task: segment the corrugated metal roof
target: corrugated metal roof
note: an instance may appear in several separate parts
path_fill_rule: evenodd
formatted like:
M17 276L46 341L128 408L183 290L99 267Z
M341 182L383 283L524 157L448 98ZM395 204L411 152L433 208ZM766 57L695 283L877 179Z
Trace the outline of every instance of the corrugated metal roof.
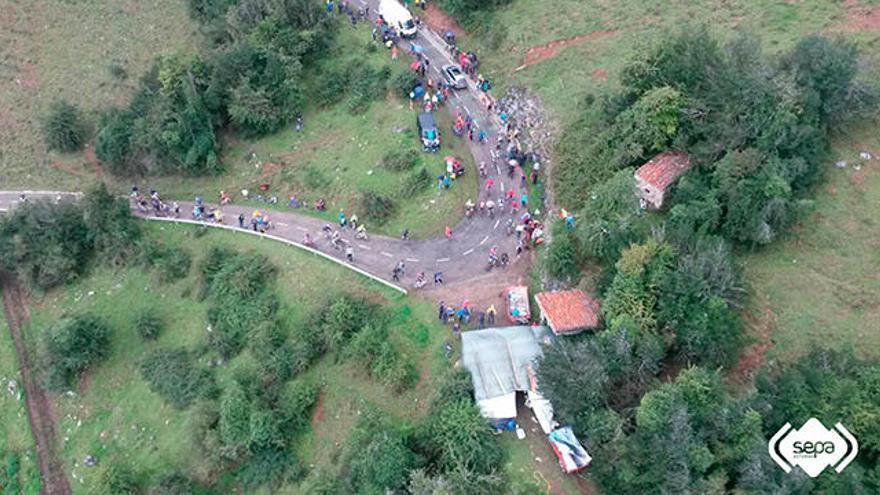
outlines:
M462 332L462 360L466 369L470 372L475 391L475 399L479 401L505 395L515 391L524 391L530 388L528 368L536 358L543 355L542 346L550 342L551 334L544 326L513 326Z

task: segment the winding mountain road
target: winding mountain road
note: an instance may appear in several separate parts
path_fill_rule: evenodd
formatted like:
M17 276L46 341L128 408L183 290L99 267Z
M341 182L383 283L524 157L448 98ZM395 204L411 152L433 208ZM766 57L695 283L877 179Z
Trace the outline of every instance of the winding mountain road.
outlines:
M342 240L354 248L354 262L347 263L344 250L335 248L322 232L323 220L290 211L269 210L268 214L274 226L266 235L306 249L302 242L307 232L315 242L315 250L403 292L412 287L416 274L424 271L428 280L425 290L431 290L433 273L442 272L445 283L457 283L473 279L484 279L487 275L489 249L496 245L499 254L508 252L512 264L526 263L529 257L518 258L515 254L516 236L508 234L507 221L512 218L515 223L524 210L515 213L507 208L491 217L487 214L476 213L470 218L464 217L453 229L452 239L440 237L423 240L407 240L370 234L368 240L355 239L354 230L342 229ZM495 149L501 124L497 117L491 114L480 100L473 80L469 80L469 88L452 93L443 111L470 115L476 124L487 133L486 145L475 140L467 142L476 164L485 163L488 174L496 182L491 191L485 190L485 180L479 178L473 199L475 203L491 200L497 202L506 190L513 189L518 199L524 191L520 190L520 176L529 174L519 169L508 179L506 159L499 156ZM423 47L425 56L430 60L430 77L438 81L442 79L440 71L442 65L453 62L445 44L438 35L424 27L413 41ZM21 193L29 199L46 198L54 200L75 197L78 193L51 191L0 191L0 212L19 206ZM238 229L237 216L244 214L247 228L253 211L260 208L261 203L247 202L222 207L225 226ZM180 221L192 223L192 202L180 201ZM399 261L406 263L406 272L399 282L392 280L392 270ZM468 139L454 136L450 129L441 129L443 139ZM135 216L156 218L150 213L142 213L132 204L132 211ZM541 199L529 197L529 210L534 211ZM375 18L378 2L370 1L371 15ZM355 0L363 6L369 3L363 0ZM477 169L465 173L478 174ZM203 198L213 194L206 191Z

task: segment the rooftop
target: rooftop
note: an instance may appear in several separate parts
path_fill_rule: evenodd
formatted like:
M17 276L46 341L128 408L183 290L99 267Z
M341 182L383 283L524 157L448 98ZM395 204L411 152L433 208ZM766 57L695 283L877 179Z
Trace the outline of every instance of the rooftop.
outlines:
M571 333L598 326L599 320L599 305L597 301L589 297L582 290L566 290L566 291L541 292L535 296L543 317L547 320L548 326L557 334Z
M667 151L657 155L639 168L634 175L658 189L663 190L673 182L688 169L690 168L690 158L686 153L675 151Z

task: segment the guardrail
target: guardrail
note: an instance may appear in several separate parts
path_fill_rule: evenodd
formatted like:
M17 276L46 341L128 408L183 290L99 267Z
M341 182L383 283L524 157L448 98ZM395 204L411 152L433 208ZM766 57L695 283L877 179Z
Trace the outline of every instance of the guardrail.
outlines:
M340 259L331 256L318 250L292 240L268 234L221 224L215 224L186 219L161 217L141 216L135 217L148 220L169 222L217 228L257 236L261 238L266 238L287 244L319 256L356 272L372 280L382 284L405 295L409 293L407 290Z

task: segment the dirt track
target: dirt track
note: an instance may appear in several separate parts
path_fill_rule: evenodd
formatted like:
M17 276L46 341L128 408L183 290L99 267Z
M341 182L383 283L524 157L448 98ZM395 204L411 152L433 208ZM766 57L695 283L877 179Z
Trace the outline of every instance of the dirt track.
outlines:
M2 272L0 276L0 282L2 286L4 310L18 359L24 388L29 422L35 439L39 467L43 484L41 493L51 495L66 495L71 493L71 489L55 449L55 419L52 412L52 403L48 393L35 383L25 346L20 331L20 324L26 321L29 315L23 290L17 280L10 273Z

